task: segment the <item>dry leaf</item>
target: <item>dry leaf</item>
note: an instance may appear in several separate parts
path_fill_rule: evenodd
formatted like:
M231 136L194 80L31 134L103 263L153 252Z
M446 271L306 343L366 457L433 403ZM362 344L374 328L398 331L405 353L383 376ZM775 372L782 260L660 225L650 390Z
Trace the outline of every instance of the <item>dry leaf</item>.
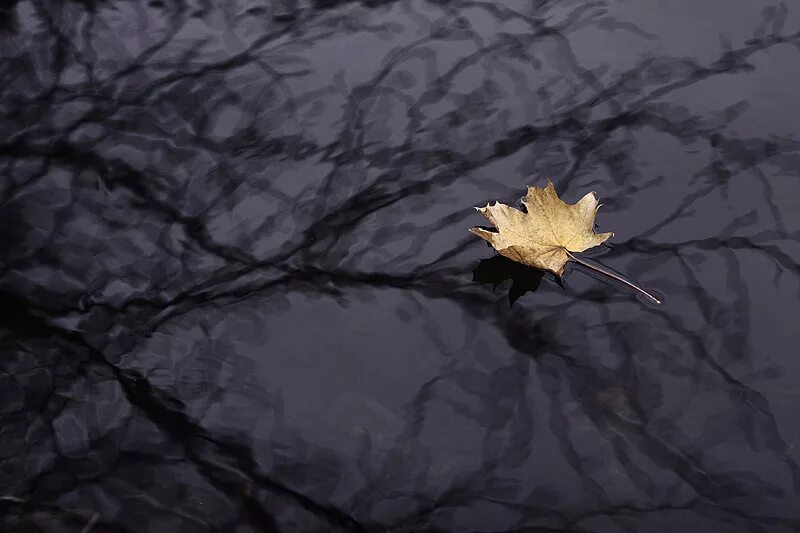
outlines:
M527 195L522 200L527 212L499 203L475 208L495 226L496 232L477 227L471 228L471 232L488 241L500 254L513 260L530 266L550 271L560 276L570 256L568 252L580 252L600 244L614 235L610 232L599 234L594 233L594 222L599 203L593 192L588 193L574 205L567 204L559 198L552 183L548 181L546 188L528 187Z

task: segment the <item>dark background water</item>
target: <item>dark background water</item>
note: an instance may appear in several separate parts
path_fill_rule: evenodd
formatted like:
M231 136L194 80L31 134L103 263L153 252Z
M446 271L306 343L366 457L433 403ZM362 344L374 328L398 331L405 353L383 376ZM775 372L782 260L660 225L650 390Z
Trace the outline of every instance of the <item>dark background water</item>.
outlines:
M19 0L3 2L0 16L0 525L10 532L376 531L507 532L787 532L800 530L799 327L800 297L800 8L791 2L742 0L380 1L350 2ZM648 308L627 292L573 270L559 284L505 263L466 229L485 222L471 207L495 200L511 203L548 177L570 203L592 189L602 201L598 229L617 233L598 261L666 295L664 306Z

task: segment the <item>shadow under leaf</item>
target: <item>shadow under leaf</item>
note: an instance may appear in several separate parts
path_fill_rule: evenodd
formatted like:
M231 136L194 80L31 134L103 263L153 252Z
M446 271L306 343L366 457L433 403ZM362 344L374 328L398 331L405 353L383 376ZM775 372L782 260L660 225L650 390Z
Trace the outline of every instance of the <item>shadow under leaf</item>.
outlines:
M473 272L473 282L482 283L491 283L495 289L498 285L507 280L511 280L512 284L509 290L509 303L511 307L523 295L527 292L535 292L539 287L542 278L547 277L563 288L561 281L555 276L550 275L542 270L529 267L500 255L487 259L482 259Z

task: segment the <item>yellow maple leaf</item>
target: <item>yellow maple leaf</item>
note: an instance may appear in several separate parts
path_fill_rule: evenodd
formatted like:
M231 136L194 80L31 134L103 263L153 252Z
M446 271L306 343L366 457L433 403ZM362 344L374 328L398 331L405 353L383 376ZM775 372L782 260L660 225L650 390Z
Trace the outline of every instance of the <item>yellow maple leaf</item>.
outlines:
M569 252L580 252L598 245L614 235L610 232L595 234L594 229L595 216L600 205L594 193L590 192L573 205L567 204L559 198L552 183L548 180L546 188L528 187L527 194L522 200L527 213L498 202L476 209L494 225L497 231L491 231L476 227L469 229L473 233L486 240L502 255L520 263L562 275L567 261L573 257Z

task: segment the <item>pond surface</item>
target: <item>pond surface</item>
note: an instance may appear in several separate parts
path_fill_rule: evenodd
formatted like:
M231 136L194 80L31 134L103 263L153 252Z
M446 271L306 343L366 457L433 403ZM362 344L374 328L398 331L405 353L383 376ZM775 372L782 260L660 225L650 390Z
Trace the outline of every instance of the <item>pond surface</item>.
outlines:
M0 527L9 532L329 532L787 532L800 530L800 352L800 75L800 8L790 2L739 0L384 1L12 0L0 7ZM616 232L609 245L585 256L664 296L663 305L645 305L630 292L571 268L560 282L501 259L467 229L486 222L471 208L498 200L515 206L527 186L544 186L549 178L568 203L594 190L601 202L596 230Z

